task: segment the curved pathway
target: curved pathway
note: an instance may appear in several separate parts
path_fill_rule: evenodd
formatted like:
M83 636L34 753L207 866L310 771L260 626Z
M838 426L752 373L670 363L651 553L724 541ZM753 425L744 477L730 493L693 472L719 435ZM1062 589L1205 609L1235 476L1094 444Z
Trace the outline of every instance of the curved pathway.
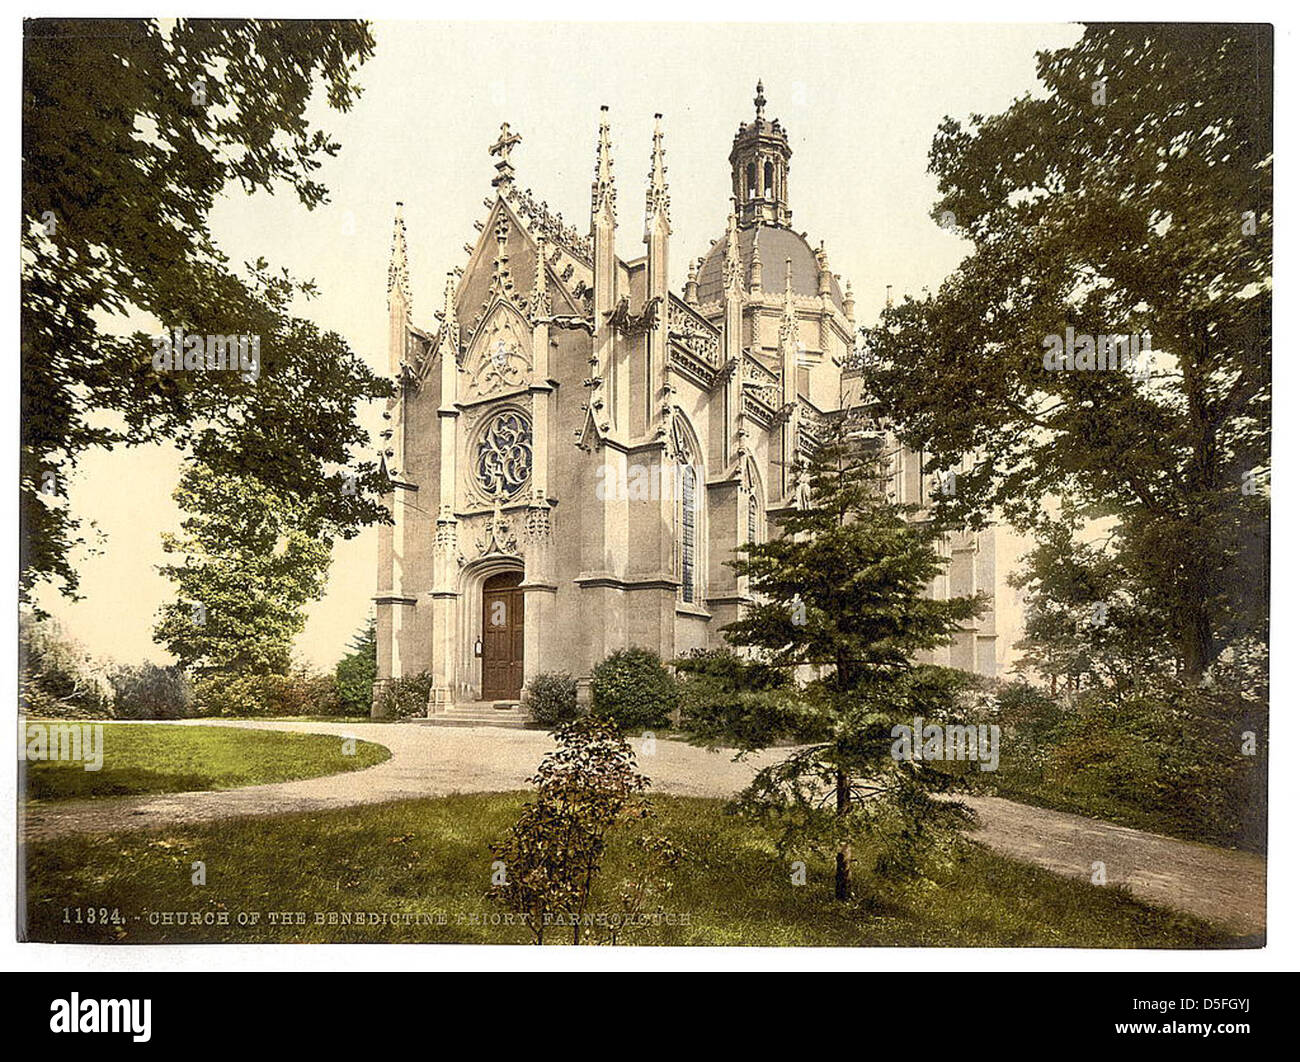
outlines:
M524 789L541 758L554 745L545 731L399 724L216 720L190 720L150 724L228 726L350 736L387 746L391 759L361 771L225 790L60 802L21 809L22 836L27 840L46 840L73 833L97 832L203 822L223 818L326 810L389 801L470 792ZM1127 886L1136 897L1229 925L1240 933L1263 934L1265 922L1265 860L1261 856L1182 841L1081 816L1019 804L999 797L962 797L979 815L982 825L972 836L997 852L1067 876L1092 880L1097 862L1104 863L1107 884ZM639 765L657 792L684 796L729 797L745 786L757 768L780 758L782 750L771 750L744 763L734 762L727 750L715 753L679 742L658 740L652 748L633 738Z

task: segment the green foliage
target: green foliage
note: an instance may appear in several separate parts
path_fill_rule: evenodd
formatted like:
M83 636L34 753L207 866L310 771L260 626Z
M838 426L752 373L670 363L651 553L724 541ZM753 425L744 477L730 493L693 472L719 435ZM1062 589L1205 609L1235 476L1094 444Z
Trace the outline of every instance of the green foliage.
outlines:
M682 729L708 743L750 749L763 747L772 733L784 733L793 737L800 735L804 716L794 695L794 682L789 672L741 656L732 649L717 649L692 654L677 661Z
M342 714L350 715L369 715L371 710L374 684L377 674L375 621L372 616L350 642L350 651L336 664L335 677Z
M523 704L533 722L549 728L578 718L577 681L567 672L542 672L534 676L527 685L523 694Z
M186 668L239 675L288 672L294 639L306 623L305 605L323 596L331 549L329 539L320 540L301 525L301 511L293 501L274 495L249 479L217 473L194 461L186 464L175 497L186 514L182 535L163 534L164 552L181 560L160 569L176 586L180 599L163 606L154 634Z
M333 676L313 675L297 669L289 674L229 674L200 676L195 682L195 701L199 714L206 716L235 717L264 716L326 716L343 714Z
M111 716L113 690L103 667L79 644L65 636L54 620L38 617L24 608L19 615L19 646L20 710L33 717L59 718L63 717L104 718Z
M195 701L192 684L183 669L177 666L164 667L146 661L138 665L126 665L117 668L109 675L114 691L113 715L119 719L175 719L184 718L194 713Z
M798 470L807 503L777 518L781 534L768 541L742 547L733 566L747 581L756 602L724 630L730 644L746 648L764 669L814 675L801 686L751 680L753 665L719 659L701 678L710 685L704 712L694 714L694 741L738 740L746 751L797 740L801 745L780 763L761 769L737 801L737 809L777 829L782 850L836 848L836 896L843 901L851 897L852 839L872 836L879 850L875 869L882 874L917 874L951 856L956 830L971 819L963 805L930 795L952 788L953 778L921 760L893 759L891 728L944 709L952 700L951 684L912 662L916 653L943 645L960 624L976 616L984 605L978 596L935 601L925 594L944 564L935 547L945 529L911 508L887 502L878 490L882 475L875 439L854 414L827 421L821 446ZM736 675L727 690L727 670Z
M677 705L678 692L676 682L666 666L653 651L638 646L614 651L592 669L592 713L615 720L624 731L664 728L668 726Z
M637 773L634 753L614 720L594 716L562 724L554 733L559 748L545 757L530 783L537 787L537 799L526 804L507 838L491 845L497 861L490 897L523 916L536 944L543 944L548 925L571 926L573 944L593 939L593 931L582 923L607 847L607 835L618 825L650 817L649 803L640 796L649 786L649 779ZM622 894L625 913L639 913L655 889L643 876L628 883ZM644 839L644 855L669 866L677 852L665 839Z
M326 201L326 189L312 176L340 147L308 119L309 101L320 86L331 109L345 112L360 92L354 79L375 45L365 23L322 20L99 20L33 19L24 23L21 319L20 596L25 600L38 581L48 580L75 594L78 521L64 503L67 481L87 449L165 442L179 446L219 472L246 476L311 513L315 531L346 535L386 517L378 496L386 487L377 462L352 459L368 439L356 418L356 404L391 390L341 338L291 316L292 300L315 292L258 260L237 274L212 238L208 217L217 198L235 187L250 195L287 186L308 209ZM101 322L135 315L195 335L259 335L261 367L255 379L230 371L159 372L152 366L153 335L116 335Z
M1106 819L1137 828L1202 842L1263 851L1266 839L1266 765L1268 725L1266 696L1243 695L1241 676L1226 663L1207 672L1211 679L1196 687L1177 680L1149 678L1139 690L1096 688L1055 699L1023 683L1001 687L992 707L969 718L1001 724L1003 730L999 770L989 774L947 765L957 773L967 773L971 781L1007 798ZM1247 733L1254 734L1254 754L1245 751ZM1222 681L1213 681L1217 671L1227 672Z
M387 680L381 688L378 700L379 717L398 719L421 716L426 713L432 685L431 675L426 671L414 676L406 676Z
M1173 674L1177 664L1176 648L1152 590L1135 580L1123 559L1105 545L1081 541L1082 518L1067 505L1061 518L1040 529L1037 546L1028 554L1024 568L1007 581L1025 591L1026 614L1024 636L1015 646L1021 653L1017 669L1075 689L1083 685L1106 685L1119 689L1133 688L1161 674Z
M1270 468L1272 259L1272 28L1267 25L1090 24L1076 46L1039 55L1038 74L1046 91L1022 96L1001 114L943 121L929 155L941 196L934 210L975 248L935 294L904 300L864 333L866 391L912 449L925 453L931 474L971 459L951 497L936 498L941 518L979 522L999 513L1028 530L1051 522L1050 498L1074 498L1093 518L1114 518L1114 558L1139 605L1158 616L1184 672L1198 676L1224 643L1266 628L1270 508L1263 484ZM1087 336L1150 332L1155 361L1148 378L1126 371L1050 371L1044 367L1045 336L1064 336L1067 327Z

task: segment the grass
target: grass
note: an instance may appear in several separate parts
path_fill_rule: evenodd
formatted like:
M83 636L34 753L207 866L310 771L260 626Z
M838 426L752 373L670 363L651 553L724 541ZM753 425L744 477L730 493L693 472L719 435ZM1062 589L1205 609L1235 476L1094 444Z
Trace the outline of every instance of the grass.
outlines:
M362 769L387 760L391 755L385 747L371 742L355 741L355 754L346 755L340 737L206 726L160 725L104 722L102 769L87 771L81 761L51 760L25 761L25 790L29 804L86 798L225 789L270 782L295 780Z
M26 846L28 937L68 942L394 942L529 943L529 934L486 896L492 871L489 845L513 824L526 793L495 793L405 801L325 813L307 813L65 838ZM1068 879L999 857L974 845L935 883L888 884L871 877L871 852L859 852L857 901L843 905L832 900L832 868L826 860L807 857L807 886L792 886L790 868L759 828L723 814L721 801L658 796L655 832L667 834L686 854L670 873L672 888L663 906L672 921L640 929L619 942L670 945L1017 946L1152 948L1216 948L1241 946L1232 933L1185 915L1146 905L1121 890ZM612 845L592 908L606 912L635 851L626 837ZM206 885L190 884L195 861L206 866ZM567 931L554 929L547 942L564 943ZM215 924L175 924L182 916Z

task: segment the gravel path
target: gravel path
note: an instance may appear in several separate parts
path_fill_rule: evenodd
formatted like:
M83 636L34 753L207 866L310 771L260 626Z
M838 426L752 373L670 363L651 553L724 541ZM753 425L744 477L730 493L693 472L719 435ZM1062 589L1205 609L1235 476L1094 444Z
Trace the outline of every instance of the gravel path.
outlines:
M521 789L553 742L545 732L496 728L461 728L403 724L193 720L152 725L210 725L332 734L376 742L392 750L389 761L357 772L229 790L73 801L22 809L23 838L45 840L72 833L101 832L247 816L321 810L453 793ZM973 836L997 852L1074 878L1093 879L1097 862L1104 863L1107 884L1127 886L1136 897L1229 925L1240 933L1263 934L1265 922L1265 860L1261 856L1195 844L1071 814L1023 805L995 797L965 797L983 823ZM675 795L727 797L744 787L758 767L779 757L778 751L744 764L733 762L727 752L714 753L678 742L660 740L650 749L634 738L640 769L651 779L654 791Z

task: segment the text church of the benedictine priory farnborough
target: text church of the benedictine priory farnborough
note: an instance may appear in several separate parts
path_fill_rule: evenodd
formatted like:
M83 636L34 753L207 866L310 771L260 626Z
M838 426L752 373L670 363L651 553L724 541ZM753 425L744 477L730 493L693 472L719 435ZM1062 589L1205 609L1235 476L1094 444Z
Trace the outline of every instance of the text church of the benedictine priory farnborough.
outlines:
M645 256L625 262L615 252L617 209L608 115L601 109L588 234L578 233L517 182L511 153L521 139L505 125L491 151L497 169L479 236L463 268L448 275L441 314L425 328L413 319L404 222L398 205L389 275L389 368L399 384L387 411L385 466L392 483L391 524L380 528L376 601L378 692L383 682L428 671L433 680L426 714L436 722L521 724L520 689L537 672L567 671L586 698L592 667L617 648L643 646L669 661L692 650L724 646L722 632L749 601L746 583L726 564L738 546L767 537L775 516L803 501L796 460L812 451L827 413L854 404L862 378L849 364L856 328L853 289L830 268L827 252L791 227L789 141L781 122L767 117L760 83L752 121L740 124L729 153L734 201L722 234L692 266L681 294L669 290L670 204L662 130L656 117L644 214ZM996 529L946 536L950 563L931 591L939 595L988 592L990 608L931 660L984 674L1003 672L1015 633L998 615L1010 613ZM921 456L886 439L895 498L921 505L939 484L925 481Z

